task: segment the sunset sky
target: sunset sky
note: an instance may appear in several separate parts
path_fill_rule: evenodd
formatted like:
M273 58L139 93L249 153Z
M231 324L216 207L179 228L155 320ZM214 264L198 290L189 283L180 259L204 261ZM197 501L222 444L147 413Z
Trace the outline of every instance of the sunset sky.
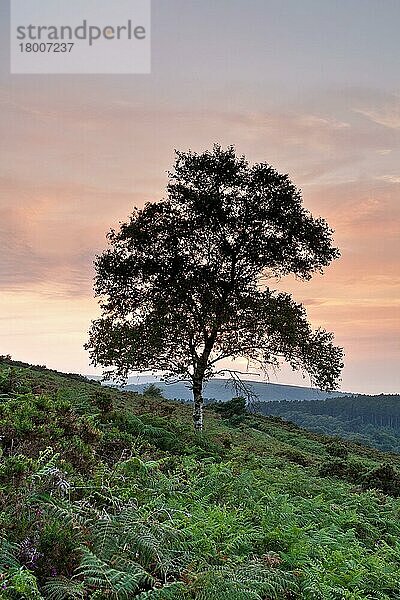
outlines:
M400 0L152 0L152 75L9 75L7 1L0 0L1 34L0 112L1 128L0 261L0 354L66 371L94 373L83 347L91 320L97 315L97 305L92 296L93 257L105 247L105 233L129 215L133 206L164 197L167 175L174 159L174 149L203 151L216 142L233 145L251 161L265 161L289 175L303 192L305 206L328 220L343 257L308 284L287 279L279 285L305 304L312 324L335 331L337 343L345 348L346 360L341 389L369 393L400 392L400 77ZM285 369L272 382L309 384Z

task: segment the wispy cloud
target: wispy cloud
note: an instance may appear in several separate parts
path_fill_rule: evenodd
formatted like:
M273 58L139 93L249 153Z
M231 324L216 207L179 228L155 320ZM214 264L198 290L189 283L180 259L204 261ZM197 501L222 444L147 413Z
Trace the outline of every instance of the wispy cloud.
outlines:
M373 108L369 107L359 108L353 109L358 113L375 123L387 128L396 130L400 129L400 96L394 94L393 96Z

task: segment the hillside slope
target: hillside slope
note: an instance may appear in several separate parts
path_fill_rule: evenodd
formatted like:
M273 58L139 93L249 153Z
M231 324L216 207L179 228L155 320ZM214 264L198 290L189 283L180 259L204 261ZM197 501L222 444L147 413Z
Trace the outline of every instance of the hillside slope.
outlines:
M206 433L197 436L192 432L190 406L103 388L99 384L37 368L28 368L5 361L0 365L0 525L0 598L7 600L21 599L82 600L129 599L261 600L398 599L400 595L399 455L387 456L376 451L307 432L276 418L240 414L229 403L223 415L206 409Z

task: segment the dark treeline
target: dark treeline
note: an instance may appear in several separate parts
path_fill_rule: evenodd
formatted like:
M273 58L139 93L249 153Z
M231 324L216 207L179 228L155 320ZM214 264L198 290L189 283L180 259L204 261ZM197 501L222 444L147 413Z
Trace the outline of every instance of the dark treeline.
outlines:
M387 451L400 452L400 395L382 395L374 396L360 395L346 397L330 398L326 400L306 401L284 401L262 402L255 404L253 409L257 412L266 415L279 416L300 426L319 433L334 435Z
M305 413L312 415L326 415L334 417L347 421L355 421L358 423L365 424L369 423L376 426L387 427L400 430L400 395L383 395L373 396L361 395L348 397L330 398L326 400L306 401L280 401L264 403L259 403L255 406L260 413L267 415L276 415L281 416L286 413L298 412Z

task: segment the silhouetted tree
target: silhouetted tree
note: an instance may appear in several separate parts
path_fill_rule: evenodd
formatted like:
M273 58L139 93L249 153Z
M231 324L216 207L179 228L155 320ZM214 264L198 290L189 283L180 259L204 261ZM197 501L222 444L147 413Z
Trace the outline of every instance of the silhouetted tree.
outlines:
M134 210L130 220L108 234L110 245L96 260L95 292L101 299L102 317L92 323L88 345L93 364L109 368L107 375L124 380L131 370L162 370L170 377L189 381L193 392L195 430L203 428L202 391L204 382L218 371L217 363L223 359L245 357L252 364L266 370L284 358L293 368L307 371L314 383L326 390L335 389L342 367L342 350L332 344L333 335L322 329L312 330L307 320L304 308L287 294L270 289L267 281L291 274L306 281L340 255L332 245L332 233L324 219L313 217L303 206L300 192L286 175L280 174L266 163L250 165L245 158L236 156L234 147L223 149L217 145L212 150L199 154L192 152L176 152L174 171L170 173L166 199Z

